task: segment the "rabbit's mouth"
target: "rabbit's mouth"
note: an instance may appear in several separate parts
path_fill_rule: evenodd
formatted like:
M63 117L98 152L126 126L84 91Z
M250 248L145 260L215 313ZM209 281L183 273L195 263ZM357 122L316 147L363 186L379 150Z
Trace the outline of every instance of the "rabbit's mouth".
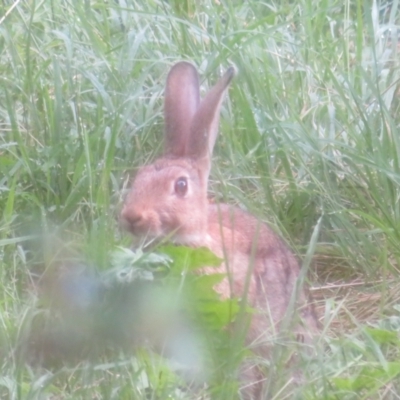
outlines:
M163 235L163 230L159 219L155 213L148 212L148 213L141 212L137 212L133 209L128 207L124 207L121 214L121 219L120 219L122 228L128 231L135 236L146 236L154 238L158 237Z
M145 236L152 237L156 237L160 235L158 232L154 232L153 229L152 229L147 226L141 226L140 223L123 220L122 221L122 225L125 230L129 232L133 235L138 237Z
M159 212L159 213L148 210L148 212L136 213L132 209L126 208L121 212L121 227L132 234L137 237L146 237L150 239L157 239L161 238L172 241L177 244L196 246L203 245L204 238L204 234L196 229L194 231L186 229L187 227L177 218L173 218L167 213Z

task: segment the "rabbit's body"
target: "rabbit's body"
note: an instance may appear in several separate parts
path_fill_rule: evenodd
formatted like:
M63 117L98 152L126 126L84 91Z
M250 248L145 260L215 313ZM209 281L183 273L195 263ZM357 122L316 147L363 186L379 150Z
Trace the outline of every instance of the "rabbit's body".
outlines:
M228 273L231 277L231 283L224 281L218 289L223 297L236 296L243 297L247 280L247 294L248 302L254 306L263 304L266 296L270 298L271 302L270 307L277 316L274 321L280 320L278 315L283 316L287 305L287 301L293 291L293 285L298 275L298 265L295 261L293 255L286 249L281 240L265 225L249 214L239 209L226 204L213 204L209 206L208 219L208 239L204 245L211 249L216 254L226 260L225 264L221 266L221 272Z
M267 226L248 213L230 205L209 203L207 196L208 177L211 165L211 155L218 131L219 111L223 96L234 74L231 68L200 103L198 75L196 69L190 63L180 62L172 68L167 79L165 103L166 138L164 156L152 164L141 168L134 180L132 189L127 197L122 213L122 218L131 232L136 235L147 235L153 237L169 237L173 242L194 247L204 246L226 261L217 269L204 267L202 273L224 272L228 276L214 288L225 298L233 296L246 299L248 304L255 309L247 337L248 344L255 345L255 351L262 356L268 354L267 343L270 333L279 329L279 324L285 316L295 289L300 270L297 260L281 239ZM296 304L301 321L296 332L305 333L306 341L317 328L317 320L304 292L301 288L297 294Z
M219 272L227 274L227 278L214 287L223 298L235 297L244 298L255 310L248 335L248 343L262 349L270 339L272 333L279 329L279 324L286 315L289 303L294 293L295 287L300 271L298 261L285 244L270 228L245 211L227 204L210 204L208 208L208 219L207 234L204 241L195 245L207 247L218 256L226 261L218 269L212 268L204 268L204 273L212 273ZM301 333L305 342L309 343L313 333L318 329L315 314L311 305L307 304L307 299L302 288L297 295L296 304L303 323L306 327L297 327L295 334Z

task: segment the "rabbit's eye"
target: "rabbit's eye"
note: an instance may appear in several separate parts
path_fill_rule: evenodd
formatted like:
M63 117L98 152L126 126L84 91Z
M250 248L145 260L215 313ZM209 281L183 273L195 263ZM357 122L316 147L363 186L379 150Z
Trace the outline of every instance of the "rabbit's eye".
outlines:
M176 180L174 190L175 188L175 193L180 196L184 196L186 194L188 187L187 177L181 177Z

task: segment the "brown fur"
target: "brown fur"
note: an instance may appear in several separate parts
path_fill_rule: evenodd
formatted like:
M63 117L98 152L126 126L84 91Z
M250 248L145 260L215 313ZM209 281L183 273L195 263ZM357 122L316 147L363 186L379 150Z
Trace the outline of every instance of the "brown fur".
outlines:
M127 227L133 234L165 237L170 235L173 242L196 247L205 246L226 261L218 270L227 274L227 278L215 287L222 297L247 297L247 301L255 310L247 337L247 343L252 344L259 355L268 356L268 336L279 327L281 320L285 317L300 271L299 265L295 257L280 238L267 226L248 213L226 204L209 204L207 197L207 184L211 161L211 156L218 129L219 110L225 92L233 76L233 70L229 70L200 103L197 70L190 64L182 61L172 68L167 80L165 105L166 137L164 156L153 164L140 169L133 183L132 189L127 197L121 216ZM297 297L296 307L300 310L301 328L296 329L309 339L317 330L317 320L302 288ZM261 388L254 381L260 378L260 373L251 368L251 373L243 376L257 388L245 391L245 398L259 398ZM187 180L187 192L182 196L175 191L175 183L182 177ZM216 272L215 268L204 267L203 273Z

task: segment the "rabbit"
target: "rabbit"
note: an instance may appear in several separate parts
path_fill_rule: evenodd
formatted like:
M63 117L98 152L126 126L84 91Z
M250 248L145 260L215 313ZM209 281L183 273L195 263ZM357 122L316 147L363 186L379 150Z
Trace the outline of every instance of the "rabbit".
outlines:
M128 230L134 235L158 238L169 238L173 243L195 247L205 246L225 261L218 269L204 267L202 273L224 272L227 277L214 287L222 298L247 298L247 303L256 311L252 313L246 340L247 344L252 345L256 354L268 357L268 350L266 344L269 335L277 330L286 313L300 273L299 262L280 237L266 225L250 214L227 204L210 203L207 192L212 152L217 137L221 104L229 85L235 74L235 69L231 66L204 98L200 100L199 76L197 70L191 63L183 61L172 66L166 81L164 110L165 126L164 154L152 164L139 169L122 208L121 217ZM305 335L308 343L318 328L318 323L313 307L304 290L300 288L297 294L296 306L299 311L300 322L298 331ZM246 382L246 386L254 386L244 394L244 398L259 398L261 391L259 382L260 374L252 374L253 382Z

